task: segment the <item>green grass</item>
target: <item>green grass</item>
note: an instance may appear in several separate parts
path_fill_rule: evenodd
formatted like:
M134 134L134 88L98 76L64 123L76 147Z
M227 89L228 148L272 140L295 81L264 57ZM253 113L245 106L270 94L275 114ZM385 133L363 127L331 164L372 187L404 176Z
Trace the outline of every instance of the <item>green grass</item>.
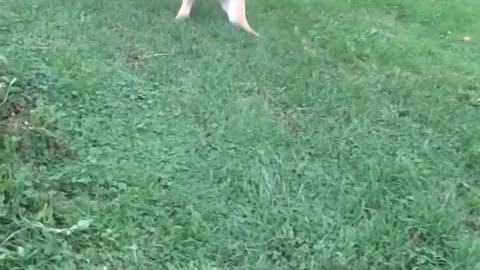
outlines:
M0 107L2 126L0 158L0 269L138 269L266 269L399 270L480 269L480 53L479 0L364 0L272 0L248 2L249 21L264 38L259 39L232 28L214 2L201 0L189 21L177 22L173 20L180 1L138 0L107 1L103 0L3 0L0 4L0 99L11 88L9 100ZM13 129L8 114L19 99L31 105L21 116L30 126ZM70 159L51 154L55 152L71 152ZM473 42L461 42L462 36L472 36Z

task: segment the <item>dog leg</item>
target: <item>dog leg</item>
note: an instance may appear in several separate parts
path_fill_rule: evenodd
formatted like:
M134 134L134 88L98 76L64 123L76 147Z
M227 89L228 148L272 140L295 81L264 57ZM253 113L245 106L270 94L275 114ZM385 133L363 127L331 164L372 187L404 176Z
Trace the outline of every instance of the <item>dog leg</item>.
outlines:
M220 3L224 11L227 13L229 20L232 24L237 26L244 30L257 36L261 36L256 32L255 32L249 24L246 17L246 9L245 0L220 0Z
M190 12L195 1L196 0L182 0L182 4L180 8L176 17L176 19L181 19L186 18L190 16Z

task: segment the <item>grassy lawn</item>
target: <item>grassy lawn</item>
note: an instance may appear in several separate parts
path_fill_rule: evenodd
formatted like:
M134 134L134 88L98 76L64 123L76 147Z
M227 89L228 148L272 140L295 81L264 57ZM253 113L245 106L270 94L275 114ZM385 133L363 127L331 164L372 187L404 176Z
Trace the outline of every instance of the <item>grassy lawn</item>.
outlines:
M200 1L190 21L173 21L180 0L1 0L0 5L0 103L0 117L0 269L58 270L83 269L141 270L146 269L259 269L393 270L480 269L480 33L478 0L276 0L250 1L247 8L251 25L264 37L259 39L232 28L214 1ZM473 37L471 42L461 41L464 36Z

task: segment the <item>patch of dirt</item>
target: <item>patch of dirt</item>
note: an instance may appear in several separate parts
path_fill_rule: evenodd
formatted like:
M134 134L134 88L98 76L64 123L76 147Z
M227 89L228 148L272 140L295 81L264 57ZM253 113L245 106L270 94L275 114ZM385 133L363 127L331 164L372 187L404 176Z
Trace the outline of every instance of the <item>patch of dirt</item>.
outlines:
M46 153L49 158L59 157L63 157L71 159L75 159L75 152L70 149L65 142L48 129L43 123L39 126L32 124L30 120L32 118L31 114L34 109L35 99L23 96L20 89L15 87L14 83L11 82L7 84L5 81L0 80L0 137L8 136L13 143L14 151L24 160L36 155L35 153ZM3 144L6 142L0 142Z
M479 232L480 230L480 216L478 216L472 215L467 218L466 223L467 227L468 227L472 230L476 232Z

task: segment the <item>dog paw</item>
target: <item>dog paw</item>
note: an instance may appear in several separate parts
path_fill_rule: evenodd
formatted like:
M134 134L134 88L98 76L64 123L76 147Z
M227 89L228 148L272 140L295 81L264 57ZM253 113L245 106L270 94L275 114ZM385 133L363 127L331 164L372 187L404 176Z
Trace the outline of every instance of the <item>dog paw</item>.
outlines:
M189 18L189 14L179 13L175 18L176 20L180 20Z

